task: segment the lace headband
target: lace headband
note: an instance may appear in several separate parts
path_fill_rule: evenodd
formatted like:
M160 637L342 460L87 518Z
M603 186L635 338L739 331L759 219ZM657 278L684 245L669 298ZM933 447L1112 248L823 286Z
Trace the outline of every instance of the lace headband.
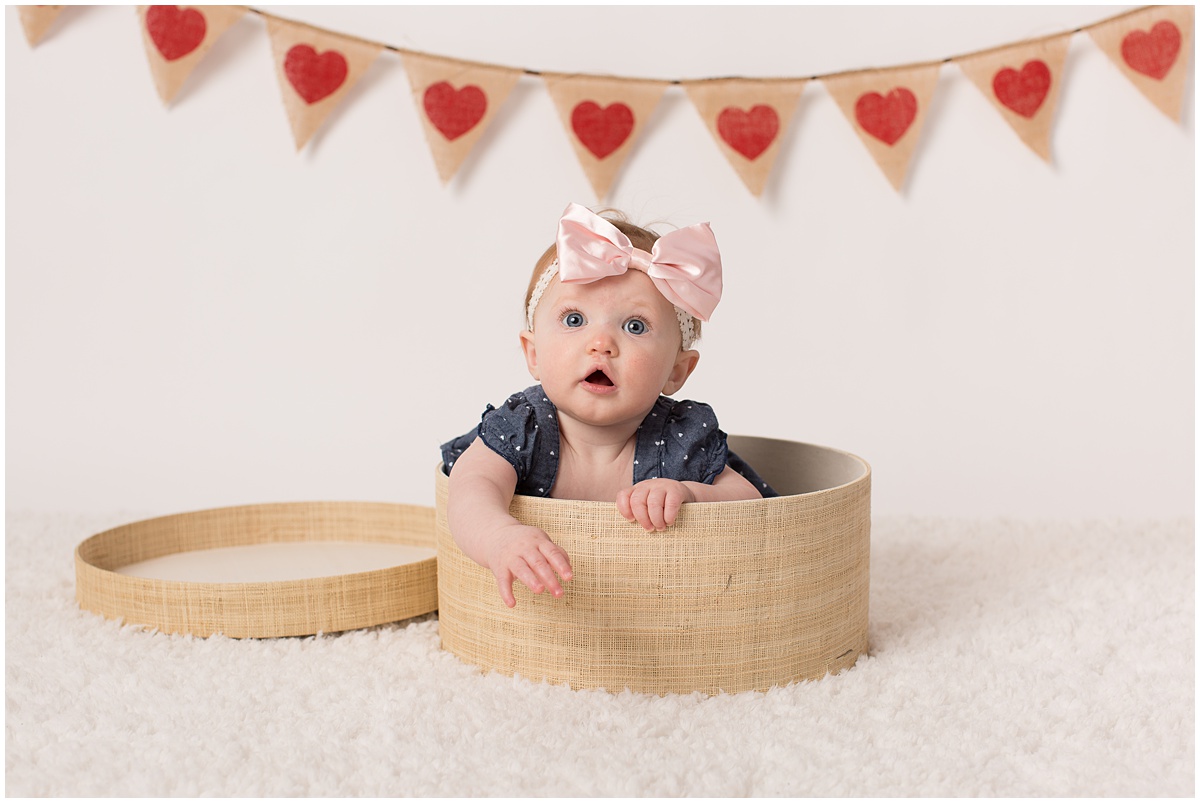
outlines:
M527 312L527 327L529 331L533 331L533 319L536 308L542 297L555 275L559 273L558 260L553 260L542 273L530 296ZM679 307L673 305L678 321L681 333L683 351L690 349L697 339L692 315Z

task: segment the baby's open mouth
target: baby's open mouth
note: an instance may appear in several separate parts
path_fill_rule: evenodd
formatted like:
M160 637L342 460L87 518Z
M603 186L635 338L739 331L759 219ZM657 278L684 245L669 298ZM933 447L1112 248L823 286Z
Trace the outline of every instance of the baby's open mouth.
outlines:
M602 371L598 369L586 377L585 381L591 384L605 386L612 386L613 383L609 377Z

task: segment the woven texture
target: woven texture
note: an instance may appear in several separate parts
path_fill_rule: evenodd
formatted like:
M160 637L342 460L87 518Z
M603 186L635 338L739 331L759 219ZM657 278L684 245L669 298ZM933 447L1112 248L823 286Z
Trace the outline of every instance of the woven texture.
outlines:
M584 688L666 693L760 691L847 668L867 649L870 527L870 468L861 459L835 450L784 441L730 437L731 446L784 496L763 500L685 505L672 528L652 534L621 518L613 504L517 496L510 511L522 522L540 527L570 554L574 575L560 600L516 588L517 607L508 610L500 600L493 575L462 554L446 527L447 478L437 470L438 604L442 648L482 668Z
M435 558L380 570L296 581L244 583L202 583L165 581L120 575L113 570L142 561L186 551L282 542L333 541L392 543L434 547L434 510L424 507L377 503L319 502L231 507L155 518L114 528L86 539L76 550L76 595L80 608L171 633L187 633L204 637L217 633L236 638L264 638L334 632L392 622L435 610L437 574Z

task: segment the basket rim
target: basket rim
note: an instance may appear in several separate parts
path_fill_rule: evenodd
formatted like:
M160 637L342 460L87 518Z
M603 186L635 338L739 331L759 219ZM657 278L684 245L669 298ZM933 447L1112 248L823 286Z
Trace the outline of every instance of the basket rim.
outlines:
M841 484L798 494L781 494L775 497L743 500L695 503L705 505L736 506L775 505L802 500L810 501L818 499L822 496L838 493L857 485L871 482L872 470L870 463L858 455L844 450L812 443L776 438L729 433L728 437L734 439L751 439L809 448L845 457L861 466L863 473ZM586 510L616 506L614 502L519 495L515 495L513 500L519 500L524 504L567 504L579 506ZM437 484L448 483L449 477L444 470L444 461L438 460L435 466L435 480Z
M842 484L800 494L782 495L778 498L803 497L828 492L837 491L870 479L872 474L872 468L869 462L857 454L838 448L815 443L763 436L748 435L737 433L730 433L727 437L739 440L748 440L767 441L794 446L805 447L842 456L861 465L862 469L862 474Z
M124 523L87 537L74 548L76 572L76 600L81 608L125 623L205 636L224 631L236 616L237 601L256 597L277 600L303 599L316 609L311 618L352 624L353 629L380 624L436 610L436 602L428 606L419 600L436 593L437 557L433 529L435 512L432 507L382 502L304 501L225 506L164 515ZM196 531L178 534L178 542L162 556L219 547L204 542L206 522L239 515L268 515L283 516L319 512L332 513L344 521L364 520L386 514L428 520L430 530L409 538L409 528L397 528L394 543L423 547L434 552L427 558L382 568L308 578L243 582L197 582L138 577L116 571L129 562L107 568L95 562L95 552L128 539L153 537L156 532L172 531L181 523L191 524ZM171 622L188 621L187 611L199 602L212 607L212 632L196 633L188 626L166 627L139 614L136 601L154 597L163 608L162 616ZM400 599L365 613L354 606L347 609L332 608L332 600L350 589L375 589L401 587ZM280 532L267 525L260 534L276 536L221 546L251 546L268 543L304 543L308 542L381 543L342 528L325 532L326 537L278 537ZM257 624L245 637L270 637L306 635L281 626ZM239 526L230 531L245 534L248 530ZM359 623L364 615L377 621ZM431 585L418 578L433 578Z

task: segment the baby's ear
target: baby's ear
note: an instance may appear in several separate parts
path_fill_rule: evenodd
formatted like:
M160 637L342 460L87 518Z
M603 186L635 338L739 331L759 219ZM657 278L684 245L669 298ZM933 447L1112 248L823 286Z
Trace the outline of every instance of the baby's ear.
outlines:
M536 348L534 340L533 333L527 330L522 330L519 334L522 349L527 365L529 372L534 379L540 381L540 377L537 363Z
M700 356L698 351L692 350L681 350L665 384L662 393L669 396L679 391L683 386L690 375L696 368Z

